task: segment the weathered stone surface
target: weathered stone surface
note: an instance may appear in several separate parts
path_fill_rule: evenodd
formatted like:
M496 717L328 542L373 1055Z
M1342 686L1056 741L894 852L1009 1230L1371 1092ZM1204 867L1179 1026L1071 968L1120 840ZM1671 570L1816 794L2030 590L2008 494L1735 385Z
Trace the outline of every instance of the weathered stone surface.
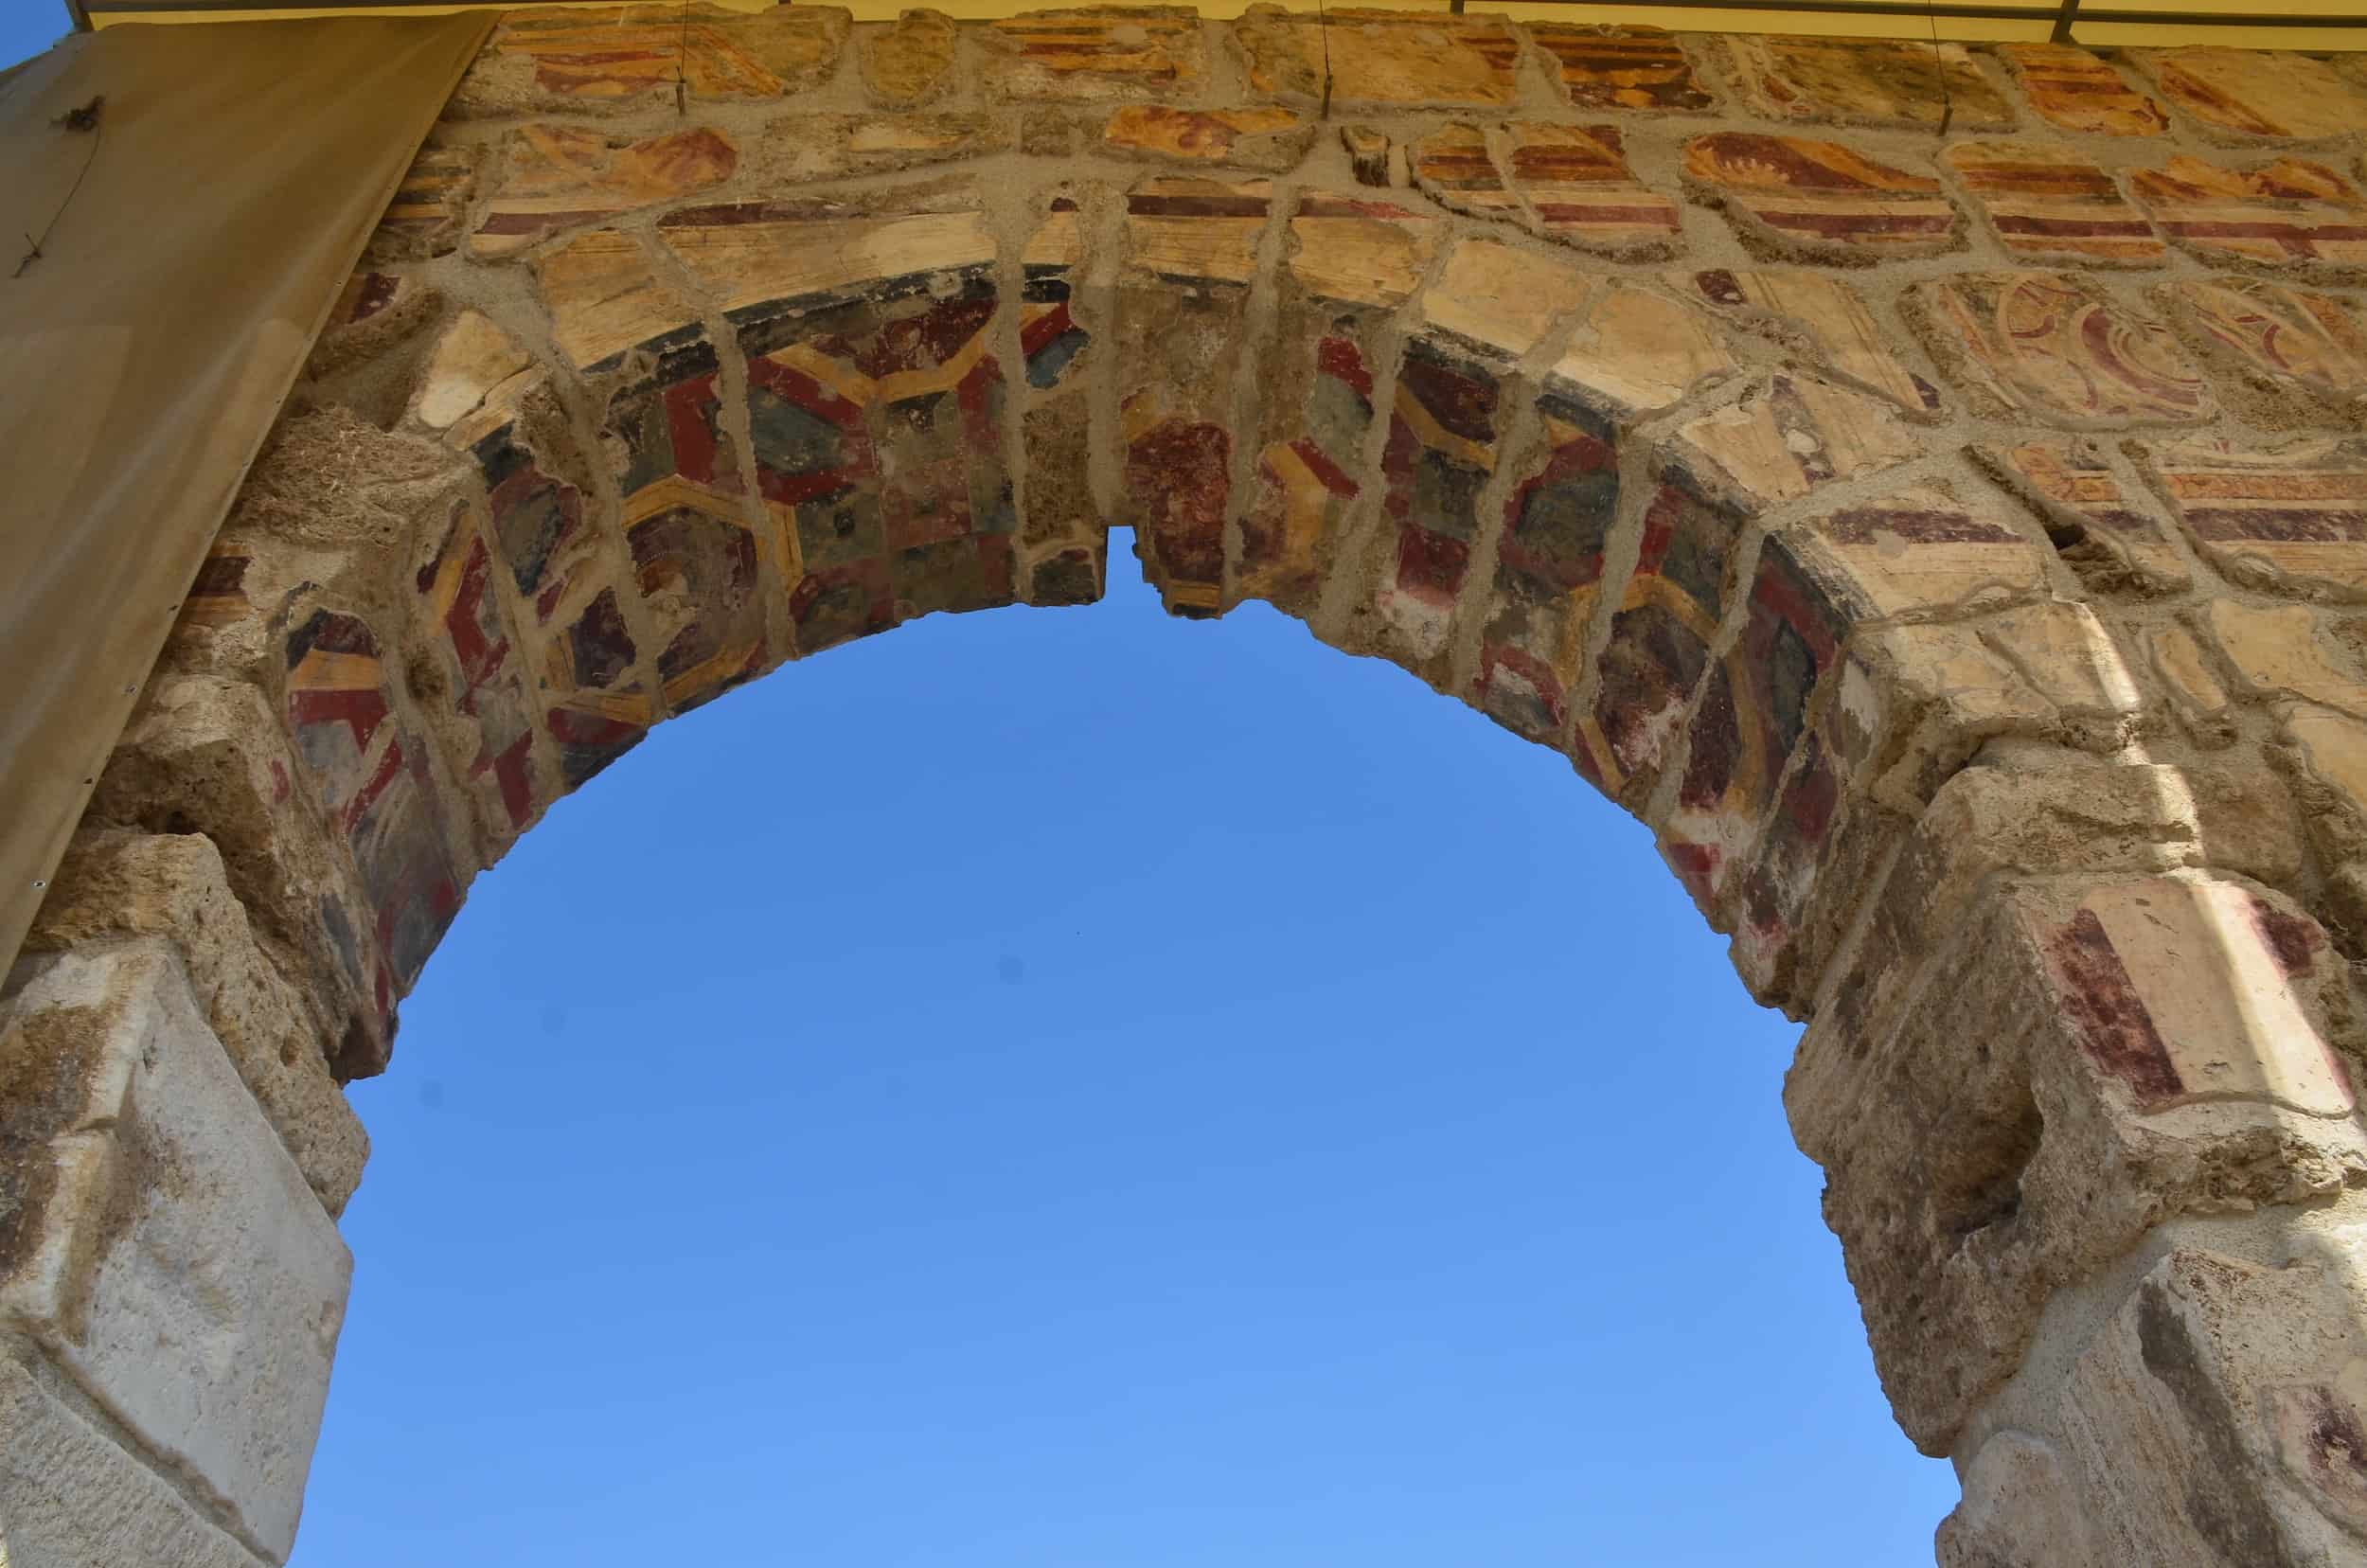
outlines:
M1698 295L1755 329L1771 330L1837 378L1887 399L1913 417L1936 413L1942 405L1938 390L1896 356L1897 333L1880 324L1847 279L1806 268L1703 272L1692 276L1693 287Z
M534 269L558 348L578 368L608 368L625 349L678 330L695 319L696 312L673 288L660 281L639 237L605 228L578 235L535 258Z
M1955 380L1997 412L2075 429L2119 429L2140 424L2191 424L2210 420L2218 411L2210 390L2165 327L2115 302L2092 284L2070 273L1962 273L1912 286L1908 294L1930 341Z
M1388 312L1409 299L1440 244L1438 222L1390 203L1308 195L1290 220L1291 251L1280 306L1282 322L1264 401L1255 494L1242 519L1237 590L1306 617L1314 615L1324 577L1336 570L1352 509L1368 490L1362 452L1376 411Z
M1089 481L1091 416L1087 393L1090 364L1101 352L1089 312L1077 296L1077 282L1087 260L1080 209L1074 197L1054 197L1023 251L1023 286L1020 336L1024 385L1020 392L1023 451L1019 583L1026 603L1080 604L1099 599L1105 574L1107 538Z
M2358 1329L2349 1254L2354 1235L2338 1232L2271 1266L2189 1247L2178 1247L2154 1265L2080 1356L2062 1386L2056 1419L2068 1436L2062 1452L2075 1458L2099 1563L2145 1562L2171 1568L2212 1568L2216 1563L2338 1563L2357 1556L2367 1526L2367 1477L2360 1473L2360 1434L2367 1432L2367 1345Z
M1723 209L1752 247L1767 253L1865 263L1883 258L1930 255L1955 248L1961 219L1933 179L1878 162L1838 143L1727 131L1698 138L1685 145L1684 176L1700 197Z
M1006 116L956 111L890 115L805 114L769 122L758 149L766 170L789 188L813 182L878 174L984 156L1007 150L1013 142Z
M2227 598L2212 600L2201 614L2198 629L2208 633L2240 694L2264 699L2299 698L2367 719L2367 684L2355 660L2343 650L2327 617L2305 605L2264 609Z
M1501 127L1504 159L1500 169L1482 127L1462 122L1446 125L1409 149L1409 162L1417 184L1446 205L1477 216L1502 219L1582 249L1628 258L1668 255L1681 230L1677 204L1644 187L1628 169L1618 130L1611 125L1578 128L1521 120Z
M1419 303L1421 324L1477 344L1515 363L1536 347L1561 319L1583 304L1592 288L1584 274L1552 259L1486 240L1466 240L1454 243Z
M2028 596L2044 584L2041 548L1984 499L1961 501L1938 485L1919 484L1823 515L1776 535L1770 544L1790 557L1797 570L1847 623L1921 613L1967 610L1981 603Z
M1941 1524L1935 1544L1939 1568L2037 1568L2042 1563L2058 1568L2101 1568L2076 1470L2051 1443L2025 1432L2008 1431L1990 1436L1978 1448L1963 1477L1963 1500Z
M953 87L957 29L952 20L942 12L927 9L904 9L892 27L864 34L858 48L863 81L875 101L885 109L911 109L944 97Z
M1293 168L1311 147L1317 128L1297 111L1282 108L1213 111L1185 110L1155 105L1136 105L1115 111L1101 129L1103 150L1189 164L1223 164L1278 173ZM1385 169L1385 140L1381 155Z
M1682 301L1622 279L1598 290L1589 301L1569 344L1550 371L1551 380L1599 412L1623 420L1666 409L1736 369L1736 361L1720 340L1708 315Z
M2009 130L2014 123L2011 110L1962 45L1801 37L1734 36L1724 39L1751 108L1771 117L1938 130L1944 111L1956 131Z
M2199 552L2231 579L2246 586L2305 597L2367 602L2367 442L2331 437L2307 438L2267 450L2246 450L2220 437L2196 437L2147 445L2139 450Z
M2138 50L2134 58L2151 72L2164 97L2222 139L2244 143L2320 140L2367 131L2367 96L2355 91L2329 64L2307 56L2287 52L2205 46L2157 51Z
M1511 105L1519 97L1513 70L1521 52L1520 39L1502 18L1347 9L1317 14L1255 4L1233 27L1233 37L1245 57L1250 86L1257 94L1318 102L1450 107Z
M2190 735L2205 745L2224 745L2234 739L2234 726L2230 717L2230 700L2198 639L2186 627L2174 624L2149 631L2145 639L2147 664L2170 695L2171 702Z
M189 1506L180 1494L10 1360L0 1364L0 1529L9 1562L19 1568L82 1568L86 1565L173 1564L175 1568L259 1568L266 1562Z
M2167 251L2147 222L2121 195L2110 175L2091 159L2068 148L2032 143L1974 141L1951 143L1943 157L1975 198L2005 248L2017 258L2139 265L2157 262Z
M2112 136L2159 135L2168 129L2168 116L2158 101L2129 86L2109 62L2075 45L2046 44L2007 44L1999 46L1999 54L2013 70L2037 111L2058 130Z
M367 899L337 850L331 831L294 796L300 764L287 729L264 693L247 683L207 676L160 677L99 778L87 819L93 825L138 828L151 833L201 830L218 848L236 894L266 945L291 971L301 973L335 1078L346 1079L383 1071L390 1047L397 988L372 930Z
M2256 404L2271 422L2305 422L2331 418L2357 428L2367 406L2367 314L2339 295L2298 289L2269 279L2224 276L2209 279L2181 279L2163 288L2175 320L2204 352L2207 365L2228 371L2240 389L2236 395Z
M2296 704L2284 713L2273 756L2288 775L2310 841L2329 871L2330 921L2343 938L2346 949L2356 955L2367 935L2367 722L2320 707Z
M2149 507L2127 490L2095 441L2077 438L2036 438L2024 441L1982 443L1971 452L1985 469L2033 504L2058 553L2091 589L2103 592L2171 593L2187 588L2193 575Z
M335 1218L359 1184L369 1140L329 1071L318 1019L270 959L233 892L220 852L202 834L151 835L116 830L80 834L57 871L24 951L52 953L135 937L165 938L177 945L186 962L194 998L276 1132L329 1214Z
M1390 149L1390 138L1379 131L1364 126L1344 126L1341 131L1342 141L1350 157L1353 176L1360 185L1385 189L1392 182Z
M2367 200L2335 169L2323 164L2286 158L2252 169L2230 168L2180 154L2158 169L2140 169L2130 176L2129 190L2170 240L2215 265L2230 261L2349 272L2367 264Z
M2334 978L2339 963L2321 928L2284 900L2228 880L2183 873L2020 883L1984 898L1893 1021L1851 1030L1821 1018L1806 1039L1786 1091L1796 1133L1828 1171L1825 1208L1864 1306L1877 1363L1902 1425L1926 1452L1945 1452L1970 1411L2013 1370L2050 1290L2121 1251L2162 1217L2333 1195L2367 1168L2346 1064L2332 1043L2347 1006ZM1957 1048L1966 1016L1995 1021L1982 1054Z
M382 262L428 258L448 254L458 245L476 184L477 149L431 136L409 168L364 253L366 259Z
M1676 36L1657 28L1575 26L1550 23L1529 23L1525 27L1533 43L1553 60L1560 87L1567 100L1575 108L1699 112L1713 108L1717 101L1700 81Z
M1753 379L1734 401L1682 425L1663 446L1670 461L1683 469L1700 488L1753 510L1805 496L1821 484L1893 466L1918 454L1917 437L1884 402L1811 376L1779 372Z
M1207 52L1200 18L1187 9L1143 7L1033 11L990 23L978 36L991 56L984 76L991 91L1009 98L1071 100L1138 97L1192 98L1203 91L1208 76Z
M447 431L468 416L488 408L497 413L513 411L526 390L538 382L530 356L514 339L489 317L472 309L461 312L438 337L420 382L413 413L432 430Z
M729 178L738 165L738 151L730 137L718 131L698 127L632 143L565 124L537 124L514 132L503 152L503 172L471 237L471 252L483 258L512 255L562 228L596 223L633 208L682 198Z
M178 957L153 939L37 960L0 1033L0 1057L12 1095L9 1131L19 1188L0 1278L0 1296L14 1322L83 1389L167 1461L186 1466L222 1500L225 1518L261 1552L281 1560L291 1547L348 1284L350 1259L332 1224L258 1111L200 1013Z
M593 110L629 111L672 104L679 89L686 100L725 102L772 99L818 85L835 70L848 32L848 12L839 7L780 4L753 13L700 3L689 7L646 4L596 12L555 8L506 12L479 60L458 87L449 112L462 116Z

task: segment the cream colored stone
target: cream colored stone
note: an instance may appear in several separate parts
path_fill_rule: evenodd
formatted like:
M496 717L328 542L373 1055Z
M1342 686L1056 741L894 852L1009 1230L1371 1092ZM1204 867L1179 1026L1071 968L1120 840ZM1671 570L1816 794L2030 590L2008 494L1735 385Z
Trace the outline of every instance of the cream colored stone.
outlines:
M499 412L512 411L535 380L531 358L509 334L482 312L465 309L442 333L430 356L415 409L419 419L433 429L444 432L479 409Z
M102 832L80 834L51 879L51 890L27 940L27 952L56 952L125 936L161 936L178 945L197 999L275 1130L331 1217L337 1216L358 1185L370 1145L361 1124L329 1074L319 1025L267 956L233 892L219 850L204 836Z
M2227 597L2212 600L2203 613L2205 623L2235 675L2239 687L2251 696L2296 696L2358 716L2367 717L2367 686L2344 660L2340 662L2321 633L2322 615L2304 605L2263 610Z
M881 105L894 109L912 108L943 97L952 85L957 29L950 16L928 8L902 10L893 27L864 35L858 55L865 86Z
M2222 720L2230 702L2199 644L2186 628L2174 624L2146 633L2146 643L2152 668L2190 718L2210 723Z
M347 1290L351 1261L333 1225L266 1123L198 1009L179 960L162 941L147 940L39 960L0 1033L8 1083L44 1089L9 1107L28 1162L44 1169L18 1206L14 1243L0 1258L0 1309L95 1399L168 1462L185 1467L222 1502L227 1518L265 1555L283 1560L292 1544Z
M1711 380L1735 370L1735 361L1717 339L1702 312L1630 283L1615 282L1590 301L1579 332L1551 371L1620 417L1656 412L1675 404Z
M1732 401L1680 427L1665 449L1699 478L1717 486L1738 503L1753 509L1803 497L1822 484L1894 466L1919 454L1920 441L1885 402L1807 375L1778 373L1754 379Z
M193 1507L179 1492L13 1361L0 1360L0 1556L13 1568L260 1568L269 1560L254 1554Z
M1456 243L1419 306L1423 322L1518 359L1539 345L1560 319L1584 302L1593 285L1583 274L1571 266L1491 241L1470 240Z
M2143 704L2140 689L2124 658L2091 608L2086 604L2051 599L1997 613L1982 622L1982 637L2016 666L2029 683L2063 714L2109 721L2133 717Z

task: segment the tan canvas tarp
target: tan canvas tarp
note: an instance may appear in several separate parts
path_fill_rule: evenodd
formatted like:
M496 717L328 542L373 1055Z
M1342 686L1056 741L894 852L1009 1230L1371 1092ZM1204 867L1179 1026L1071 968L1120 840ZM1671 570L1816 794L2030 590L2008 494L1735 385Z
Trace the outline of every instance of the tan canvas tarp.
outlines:
M97 775L162 645L180 601L376 220L491 22L480 13L423 19L370 18L117 28L73 39L0 80L0 956L14 955ZM98 139L51 121L103 94ZM9 277L32 235L44 254Z

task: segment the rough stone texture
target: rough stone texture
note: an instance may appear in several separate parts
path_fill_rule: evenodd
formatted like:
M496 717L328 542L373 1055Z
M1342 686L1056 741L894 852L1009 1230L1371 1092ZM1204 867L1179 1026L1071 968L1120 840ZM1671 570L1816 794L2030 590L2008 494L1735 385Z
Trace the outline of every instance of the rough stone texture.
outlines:
M7 1127L12 1203L0 1250L0 1310L102 1408L212 1502L226 1525L275 1561L290 1550L346 1296L351 1261L332 1224L257 1108L201 1014L177 955L151 939L30 960L0 1036L0 1069L9 1089Z
M875 100L883 108L900 110L920 106L943 97L952 89L958 28L947 15L932 9L903 10L893 27L869 33L863 39L859 55L863 82Z
M322 1206L349 1194L363 1147L335 1082L384 1066L398 1010L475 873L657 724L787 662L933 612L1096 599L1117 523L1174 613L1210 616L1260 598L1341 650L1384 658L1541 746L1641 818L1759 998L1810 1022L1789 1092L1903 1422L1960 1464L1967 1500L1938 1542L1950 1564L2312 1561L2314 1519L2348 1520L2333 1403L2275 1427L2278 1390L2347 1387L2289 1335L2215 1342L2191 1313L2199 1387L2265 1389L2227 1443L2108 1367L2139 1277L2203 1232L2249 1269L2298 1267L2260 1238L2363 1199L2350 964L2367 959L2367 219L2357 65L2178 49L2135 61L2056 45L1715 38L1474 14L1084 9L958 24L929 10L854 29L835 9L509 12L404 181L206 563L43 917L36 963L187 965L190 997ZM115 1431L57 1367L39 1363L6 1448ZM147 1530L202 1489L176 1469L158 1514L135 1486L96 1527ZM154 1357L155 1389L215 1386ZM219 1468L252 1445L190 1436Z
M169 1564L173 1568L258 1568L266 1560L250 1552L100 1429L12 1362L0 1361L0 1429L8 1437L0 1447L0 1545L12 1568L130 1568Z

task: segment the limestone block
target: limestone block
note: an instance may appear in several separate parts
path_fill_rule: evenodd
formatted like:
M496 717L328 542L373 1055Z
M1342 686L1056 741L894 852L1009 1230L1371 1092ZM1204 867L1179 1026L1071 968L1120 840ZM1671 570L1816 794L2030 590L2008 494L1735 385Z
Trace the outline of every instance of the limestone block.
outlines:
M2367 1340L2358 1325L2356 1251L2310 1250L2275 1268L2183 1246L2155 1263L2077 1362L2061 1394L2064 1450L2083 1474L2089 1523L2103 1562L2211 1568L2226 1563L2332 1564L2358 1560L2367 1530Z
M1341 131L1342 141L1350 157L1353 176L1360 185L1385 189L1391 185L1391 140L1384 133L1367 126L1344 126Z
M1823 484L1878 472L1919 455L1923 443L1888 402L1805 373L1780 371L1753 376L1716 407L1682 425L1663 442L1664 456L1703 491L1753 512L1806 496Z
M1522 120L1502 124L1497 133L1504 146L1501 169L1492 157L1486 130L1471 124L1449 124L1410 148L1409 161L1417 184L1452 208L1479 216L1503 219L1575 248L1625 259L1643 259L1672 255L1681 232L1678 203L1643 186L1628 167L1621 132L1614 125L1575 126Z
M1191 9L1161 7L1119 8L1033 11L992 22L977 35L989 59L983 79L990 90L1007 98L1061 100L1200 97L1210 76L1201 21Z
M660 280L640 239L612 228L576 235L536 255L532 263L555 343L569 362L579 369L608 369L627 349L666 336L699 319L697 311L678 291Z
M1270 215L1271 183L1163 176L1140 183L1127 197L1126 276L1117 299L1116 357L1124 369L1119 412L1124 522L1133 525L1146 570L1171 614L1206 615L1223 608L1226 522L1231 497L1236 388L1244 359L1252 350L1247 331L1250 288Z
M161 937L176 944L187 968L192 993L268 1119L328 1212L336 1216L358 1185L369 1148L366 1134L329 1072L319 1021L263 950L233 892L220 854L210 840L196 834L156 836L116 831L79 833L51 880L52 886L24 947L27 953L66 951L129 936Z
M1999 55L2013 71L2035 109L2055 127L2067 132L2114 136L2157 136L2168 129L2168 116L2159 102L2133 88L2105 61L2076 45L2047 44L2005 44L1998 46Z
M325 824L295 795L299 764L285 729L262 693L249 685L208 677L161 677L120 741L94 793L86 823L135 827L153 833L201 832L217 846L234 892L283 972L301 975L323 1024L332 1072L340 1080L382 1071L392 1044L394 988L375 940L367 896Z
M1944 98L1952 112L1949 125L1960 132L2011 129L2014 113L1961 44L1933 45L1903 41L1859 41L1819 37L1734 36L1723 39L1751 109L1771 117L1937 131L1941 127Z
M0 1361L0 1557L13 1568L262 1568L265 1560L197 1511L175 1490L12 1362Z
M882 108L913 109L944 96L953 86L957 29L951 17L933 9L904 9L892 27L865 32L859 46L860 70L866 89Z
M2068 273L1963 273L1914 284L1905 296L1918 324L1945 367L1984 406L1997 414L2074 429L2120 429L2142 424L2191 424L2211 420L2219 411L2209 388L2166 327L2118 303L2087 278Z
M1704 312L1681 300L1623 280L1608 284L1591 298L1568 346L1549 372L1549 383L1565 387L1589 404L1622 421L1664 411L1736 369L1736 362Z
M772 99L817 86L836 70L849 28L849 14L840 7L783 3L754 13L702 3L693 6L645 4L595 12L554 8L507 11L477 62L460 82L447 113L459 116L596 111L627 113L674 104L678 82L686 100L704 103Z
M532 358L507 332L482 312L464 309L437 338L414 398L413 414L421 423L437 432L449 431L472 416L483 416L461 428L460 445L472 444L469 437L486 418L497 423L513 416L525 392L541 382Z
M1833 378L1889 400L1909 416L1921 418L1940 411L1939 390L1897 358L1898 335L1877 321L1858 290L1829 274L1801 267L1741 271L1708 271L1692 275L1692 290L1721 312L1755 330L1771 334Z
M1014 132L1007 115L950 111L888 114L800 114L768 122L751 163L752 171L770 186L791 188L814 182L866 176L983 157L1011 149Z
M1698 112L1714 108L1717 100L1703 85L1676 36L1660 28L1588 26L1530 22L1525 28L1533 44L1552 60L1564 97L1575 108Z
M2300 698L2358 717L2367 717L2367 683L2330 636L2331 625L2322 614L2304 605L2264 610L2231 598L2214 599L2202 612L2201 628L2210 633L2241 692L2258 698Z
M1294 110L1276 107L1237 110L1187 110L1160 105L1132 105L1113 112L1101 128L1100 146L1107 152L1187 164L1226 165L1281 174L1296 166L1314 143L1316 125Z
M1452 334L1515 362L1536 347L1555 326L1590 297L1592 279L1575 267L1486 239L1456 241L1419 304L1420 325Z
M517 254L560 229L595 224L641 206L682 199L730 178L739 166L739 149L731 137L717 129L698 127L634 141L571 125L541 122L513 131L503 150L500 176L476 222L470 244L472 255L488 259Z
M1243 515L1236 591L1304 617L1314 615L1325 580L1355 570L1347 561L1349 519L1375 481L1365 463L1366 437L1377 417L1392 309L1411 296L1439 247L1443 223L1389 201L1308 193L1290 221L1290 257L1276 282L1278 329L1264 371L1258 431L1259 455L1251 504Z
M2162 594L2182 591L2191 582L2191 572L2158 516L2124 487L2097 444L2092 439L2056 437L1978 443L1968 450L1978 463L2033 505L2057 552L2091 591Z
M2243 586L2296 597L2354 602L2367 600L2367 440L2312 437L2268 449L2251 449L2220 437L2198 436L2135 447L2199 552L2232 580Z
M2367 131L2367 96L2353 88L2328 62L2286 51L2205 46L2132 52L2134 60L2151 74L2165 98L2199 122L2214 138L2234 145L2325 140Z
M1863 265L1892 258L1939 254L1958 247L1961 218L1935 179L1874 160L1836 142L1723 131L1694 139L1684 149L1683 177L1696 197L1725 211L1749 248L1770 259L1792 258Z
M349 1281L350 1256L204 1021L178 959L165 943L153 940L36 960L0 1037L9 1083L8 1140L15 1151L15 1220L0 1268L0 1304L18 1328L167 1464L181 1466L220 1501L225 1521L271 1559L283 1560L292 1543Z
M2128 189L2172 241L2215 266L2230 262L2349 276L2367 264L2367 199L2336 169L2321 163L2285 157L2254 168L2231 167L2181 154L2172 157L2159 169L2140 169L2130 176Z
M2004 603L2036 593L2045 582L2042 549L2011 524L1992 499L1979 496L1962 501L1938 482L1910 486L1826 512L1777 532L1770 547L1788 555L1823 606L1837 638L1857 623L1907 615L1963 612ZM2054 631L2062 615L2030 623L2029 633L2047 637L2052 649L2077 647L2083 669L2097 663L2102 633L2090 615L2068 635ZM2090 671L2071 688L2085 696L2101 676Z
M1260 4L1250 7L1231 32L1246 62L1249 85L1255 94L1328 103L1452 107L1510 105L1519 97L1515 70L1522 45L1516 32L1502 17L1346 9L1319 15Z
M2224 373L2239 405L2256 410L2255 423L2309 423L2336 419L2357 429L2367 411L2367 314L2338 294L2296 289L2272 279L2226 276L2205 279L2182 279L2164 288L2176 322L2205 355L2207 365Z
M1950 144L1943 157L1964 187L1972 193L2002 244L2017 260L2058 260L2078 264L2147 265L2159 262L2167 253L2147 221L2126 201L2109 174L2090 156L2058 143L1962 141Z
M2120 1254L2155 1223L2173 1215L2325 1199L2367 1176L2367 1141L2354 1114L2343 968L2320 927L2282 900L2234 882L2188 873L2007 884L1980 900L1924 970L1916 996L1879 1028L1839 1031L1822 1015L1805 1039L1785 1095L1802 1146L1827 1169L1824 1207L1861 1300L1878 1369L1902 1426L1926 1452L1948 1452L1967 1415L2019 1365L2047 1296Z
M1024 276L1021 321L1023 386L1019 389L1023 463L1020 477L1020 587L1025 602L1041 604L1090 604L1101 596L1108 539L1089 483L1091 412L1086 391L1091 365L1102 355L1095 313L1078 290L1087 257L1081 211L1076 197L1053 197L1021 254Z
M2351 717L2297 704L2284 715L2274 757L2285 768L2301 805L2309 836L2327 870L2326 892L2330 918L2354 953L2367 936L2367 725Z
M2173 707L2191 736L2205 745L2224 745L2235 738L2230 701L2199 642L2187 628L2174 624L2146 632L2145 641L2148 667L2168 693Z
M2097 1557L2079 1467L2045 1439L2026 1432L2003 1431L1986 1438L1962 1471L1963 1499L1939 1527L1936 1543L1938 1568L2108 1568Z

